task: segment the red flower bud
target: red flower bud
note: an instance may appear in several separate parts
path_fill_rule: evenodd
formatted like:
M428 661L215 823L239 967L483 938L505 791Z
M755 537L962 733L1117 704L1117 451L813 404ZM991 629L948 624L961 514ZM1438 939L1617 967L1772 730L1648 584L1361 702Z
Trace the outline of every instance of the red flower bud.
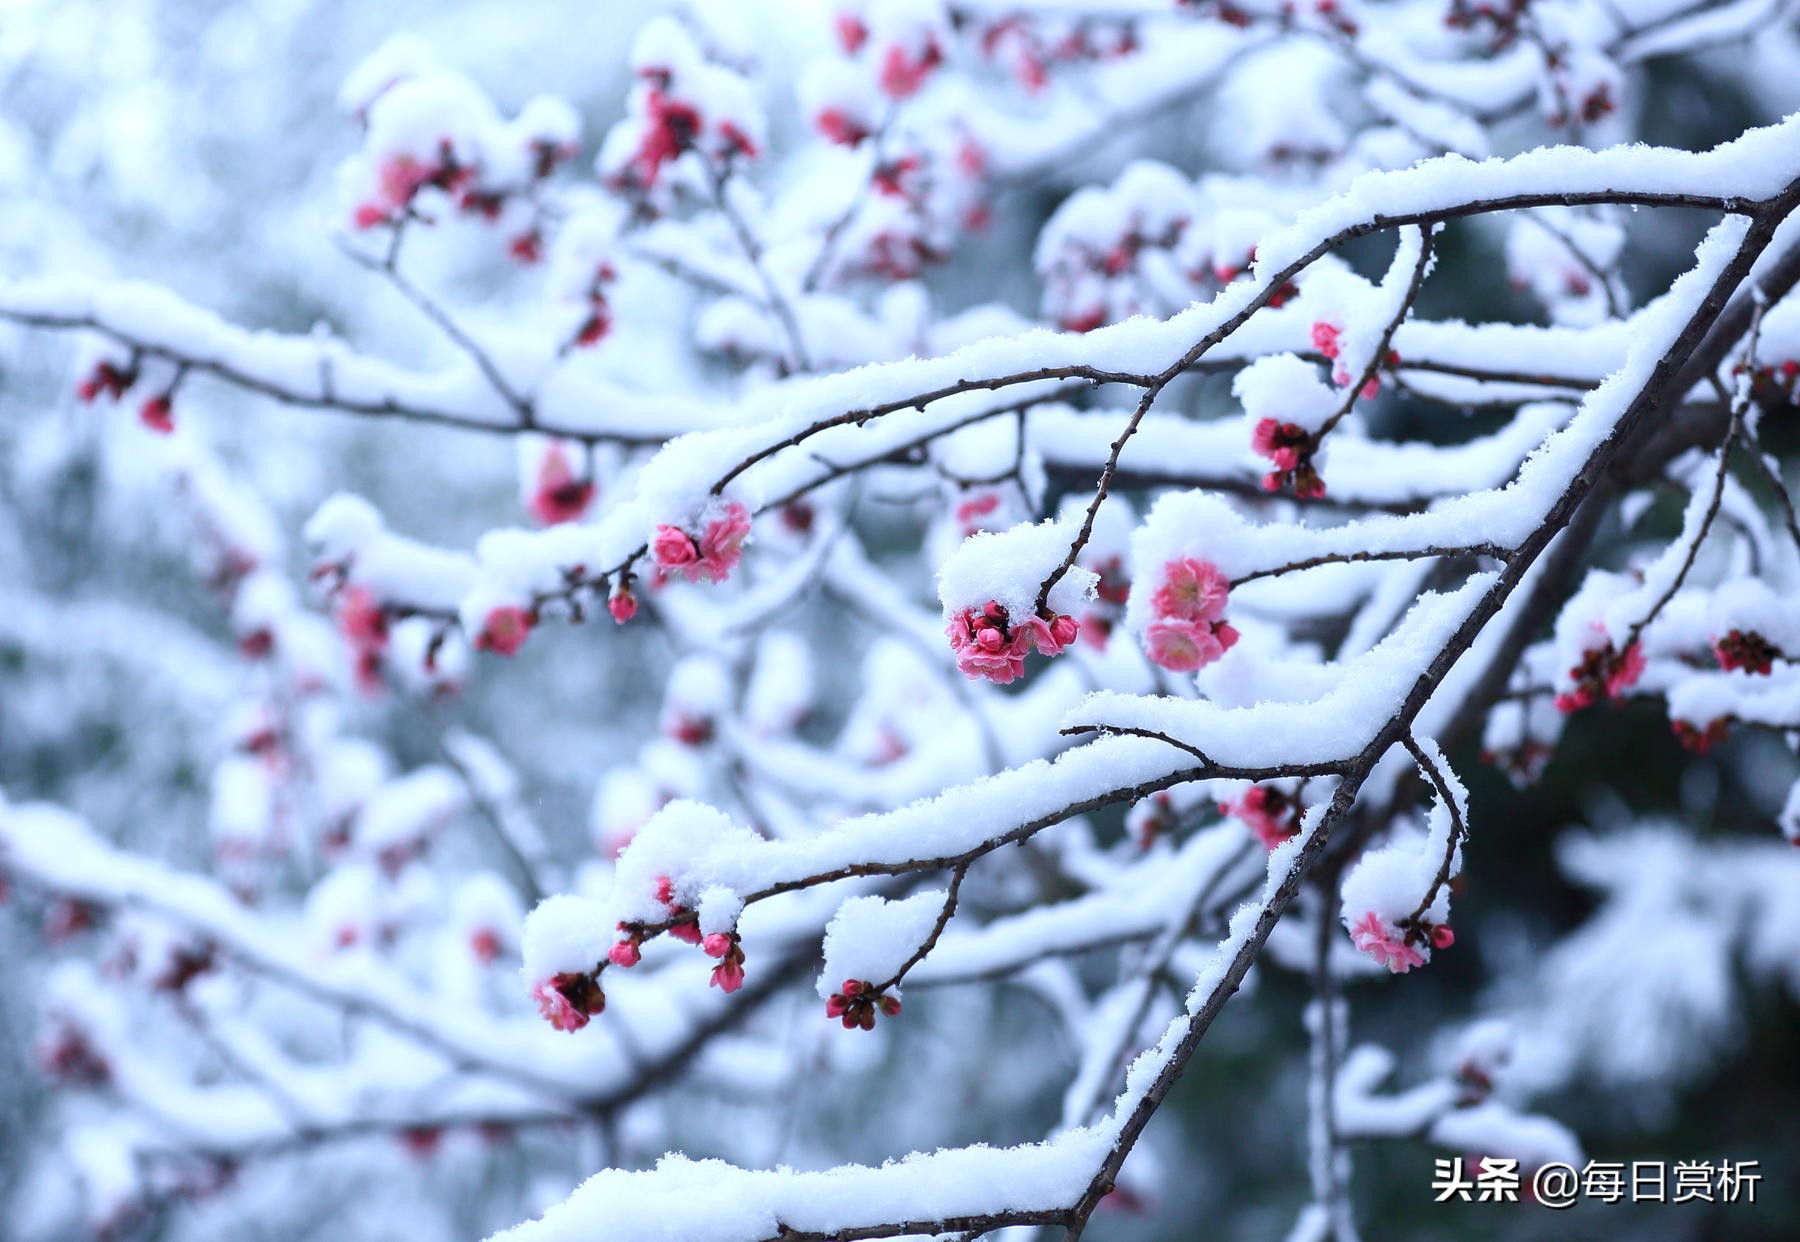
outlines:
M172 433L174 426L172 418L172 402L170 396L166 393L149 398L140 406L139 417L142 424L155 433L165 435Z

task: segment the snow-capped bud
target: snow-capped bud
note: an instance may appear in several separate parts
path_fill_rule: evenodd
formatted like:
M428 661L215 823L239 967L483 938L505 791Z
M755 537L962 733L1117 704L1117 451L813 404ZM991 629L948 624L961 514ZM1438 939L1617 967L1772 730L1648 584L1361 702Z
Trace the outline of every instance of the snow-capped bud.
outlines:
M608 612L616 624L623 625L634 618L638 609L638 601L630 587L621 585L608 599Z
M825 1009L827 1016L841 1020L844 1029L873 1030L878 1013L890 1017L898 1015L901 1008L899 998L875 990L874 985L865 980L847 979L840 990L826 999Z
M1757 632L1733 629L1714 641L1713 650L1720 667L1726 671L1742 670L1753 675L1769 675L1775 661L1785 657L1785 653Z
M1726 718L1718 718L1699 726L1686 720L1672 720L1671 725L1672 731L1684 749L1700 755L1707 755L1713 746L1722 742L1730 735L1730 721Z
M1584 650L1582 662L1570 668L1568 675L1573 684L1571 688L1556 695L1553 703L1557 710L1566 714L1593 704L1602 693L1615 702L1625 698L1625 692L1637 683L1647 665L1641 643L1634 642L1622 653L1616 651L1611 641L1607 639L1602 645Z

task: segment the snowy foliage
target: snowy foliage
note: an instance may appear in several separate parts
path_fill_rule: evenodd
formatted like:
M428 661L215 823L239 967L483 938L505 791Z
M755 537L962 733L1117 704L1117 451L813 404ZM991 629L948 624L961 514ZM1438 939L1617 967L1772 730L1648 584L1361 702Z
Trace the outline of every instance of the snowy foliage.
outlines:
M0 1003L42 1077L0 1081L0 1145L19 1153L0 1210L19 1238L393 1237L394 1182L409 1178L406 1236L743 1242L1085 1229L1095 1214L1199 1211L1220 1189L1167 1174L1192 1155L1157 1112L1231 998L1285 974L1314 995L1278 1017L1304 1053L1305 1118L1277 1128L1308 1172L1296 1238L1358 1237L1352 1145L1378 1141L1539 1165L1582 1156L1582 1119L1553 1106L1576 1081L1651 1121L1739 1046L1751 1006L1800 998L1800 530L1792 497L1800 403L1800 112L1800 16L1791 2L1276 0L669 0L626 19L473 3L420 8L417 34L386 37L353 7L27 6L0 51L9 96L42 102L0 125L0 380L0 940L11 961ZM1622 787L1538 849L1528 881L1462 901L1511 834L1487 768L1527 787L1570 745L1645 717L1736 818L1631 813ZM1657 84L1676 71L1734 92L1733 129L1672 130ZM1440 994L1378 1043L1349 1038L1363 1004L1406 1008L1449 964L1466 981L1453 1017ZM173 99L165 53L193 29L206 104ZM1592 897L1583 920L1529 921L1552 872Z

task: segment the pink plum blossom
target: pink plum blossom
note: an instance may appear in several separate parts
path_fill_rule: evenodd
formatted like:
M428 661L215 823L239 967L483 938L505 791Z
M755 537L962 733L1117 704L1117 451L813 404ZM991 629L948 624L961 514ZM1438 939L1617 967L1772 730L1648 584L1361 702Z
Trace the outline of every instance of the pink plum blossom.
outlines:
M533 617L529 611L515 605L498 605L490 610L473 644L477 650L487 650L510 658L520 650L534 625Z
M595 481L576 474L570 462L567 450L561 442L552 442L545 451L539 465L534 490L528 504L529 511L542 524L548 526L577 520L587 511L595 495Z
M698 540L676 526L659 525L651 544L652 557L660 569L692 581L722 582L741 560L743 545L751 527L750 513L743 504L732 500L719 514L707 523Z
M1302 459L1302 449L1308 438L1308 433L1297 424L1282 422L1272 417L1265 417L1258 421L1252 432L1251 445L1254 452L1269 459L1280 473L1295 471Z
M382 650L388 643L388 628L385 614L371 592L365 587L352 585L340 592L337 600L336 619L339 631L354 650L360 652Z
M1009 631L1006 626L1004 609L991 602L981 614L967 608L951 620L946 630L959 671L971 679L983 678L1004 685L1023 675L1025 657L1030 649L1030 633L1024 629Z
M814 126L827 140L839 145L854 147L869 137L871 132L867 126L853 117L845 108L828 107L818 112L814 118Z
M1025 658L1034 647L1047 657L1057 656L1079 635L1080 625L1073 617L1059 613L1048 618L1033 616L1018 624L1011 624L1007 609L996 601L990 601L980 610L964 609L950 620L945 630L960 671L972 679L982 678L1005 685L1023 675Z
M1239 798L1219 804L1221 811L1242 821L1265 848L1272 850L1293 836L1298 829L1296 801L1273 786L1256 785L1245 791Z
M700 541L699 576L715 582L724 580L741 559L743 545L751 529L750 514L744 505L735 501L729 503L720 515L707 524Z
M1581 662L1570 669L1568 674L1573 684L1570 689L1555 695L1554 705L1558 711L1566 714L1594 704L1602 693L1615 702L1623 698L1626 691L1635 685L1644 671L1646 663L1641 644L1634 641L1623 653L1619 653L1609 638L1602 645L1585 650Z
M1163 567L1161 584L1151 597L1152 609L1159 618L1214 623L1223 617L1229 593L1229 581L1214 564L1190 557L1168 561Z
M1145 632L1147 653L1153 662L1173 672L1194 672L1218 660L1238 639L1238 632L1228 624L1171 619L1152 623Z
M591 1016L601 1013L605 1007L605 997L593 975L581 973L560 973L538 983L531 992L541 1014L558 1031L573 1032L587 1025Z
M858 15L852 12L846 11L835 14L834 27L841 48L848 55L854 56L862 47L868 37L868 28Z
M930 74L942 61L942 52L936 41L928 35L920 47L913 49L897 43L888 46L879 66L878 83L883 93L893 100L905 99L916 93Z
M1713 650L1719 666L1726 671L1742 670L1753 675L1769 675L1775 661L1786 657L1782 651L1757 632L1733 629L1713 641Z
M1407 942L1401 933L1388 927L1376 913L1368 912L1351 927L1350 934L1356 948L1368 954L1393 973L1404 973L1414 967L1423 965L1426 959L1422 953Z
M660 568L669 571L680 572L698 560L700 555L698 546L686 532L677 527L665 524L657 527L650 548L653 559Z
M1637 683L1646 667L1646 661L1641 644L1633 642L1606 673L1604 685L1608 695L1615 700L1623 698L1625 692Z
M996 491L987 491L974 494L960 501L955 508L954 515L964 538L984 528L983 519L992 517L1000 508L1001 496Z
M692 105L670 98L662 89L652 88L646 96L646 123L642 140L633 161L633 169L642 185L649 186L656 184L662 165L678 157L691 147L702 126L701 114Z
M1337 359L1341 350L1341 328L1334 324L1324 321L1318 321L1311 326L1311 338L1316 350L1327 359Z

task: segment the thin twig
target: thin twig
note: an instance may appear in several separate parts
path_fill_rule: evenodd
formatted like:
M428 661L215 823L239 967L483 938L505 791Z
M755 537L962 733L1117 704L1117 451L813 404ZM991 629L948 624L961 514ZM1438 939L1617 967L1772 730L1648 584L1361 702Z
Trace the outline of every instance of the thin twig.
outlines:
M1415 935L1423 935L1421 921L1435 903L1441 891L1450 881L1458 851L1467 840L1468 832L1459 804L1439 766L1409 730L1400 740L1419 768L1427 777L1445 807L1451 822L1451 830L1447 835L1443 858L1430 886L1416 909L1399 923L1410 941Z
M520 430L529 430L536 426L536 414L532 403L513 388L487 351L445 310L432 298L402 275L392 257L387 261L378 261L340 240L339 249L360 265L381 275L451 340L476 366L493 389L516 413Z
M707 160L709 183L715 205L729 224L738 243L765 292L768 306L774 313L788 339L791 362L790 371L810 372L812 365L794 308L776 285L763 260L763 250L747 223L730 199L730 164Z
M1625 310L1620 304L1612 279L1574 240L1570 235L1538 214L1528 212L1523 218L1549 234L1564 247L1602 291L1609 319L1621 319Z
M1419 226L1419 253L1407 287L1397 308L1386 324L1378 342L1362 372L1347 388L1344 398L1337 409L1311 437L1311 442L1317 444L1352 410L1364 389L1373 381L1384 365L1394 336L1415 304L1432 263L1433 253L1432 233L1429 227Z
M821 238L819 248L801 282L802 293L811 293L817 289L829 270L837 245L848 226L855 220L868 200L875 174L882 168L886 141L899 108L899 100L889 102L877 127L867 140L872 160L870 177L865 178L849 204L826 228Z
M1514 555L1514 549L1491 543L1480 543L1451 547L1430 546L1419 549L1398 549L1324 554L1245 574L1231 580L1229 586L1234 589L1249 582L1331 564L1461 557L1488 557L1504 563Z
M1646 613L1632 624L1620 648L1627 651L1637 642L1642 633L1657 617L1683 586L1696 561L1701 546L1705 543L1722 503L1732 450L1742 426L1744 413L1748 406L1751 380L1761 322L1762 304L1758 302L1750 322L1739 389L1729 408L1727 430L1718 451L1718 458L1711 496L1700 525L1689 545L1682 563L1669 585Z
M882 993L900 984L910 970L924 960L936 946L942 934L955 913L961 885L971 864L966 862L953 869L941 910L930 932L924 941L900 966L891 977L875 985L872 991Z

